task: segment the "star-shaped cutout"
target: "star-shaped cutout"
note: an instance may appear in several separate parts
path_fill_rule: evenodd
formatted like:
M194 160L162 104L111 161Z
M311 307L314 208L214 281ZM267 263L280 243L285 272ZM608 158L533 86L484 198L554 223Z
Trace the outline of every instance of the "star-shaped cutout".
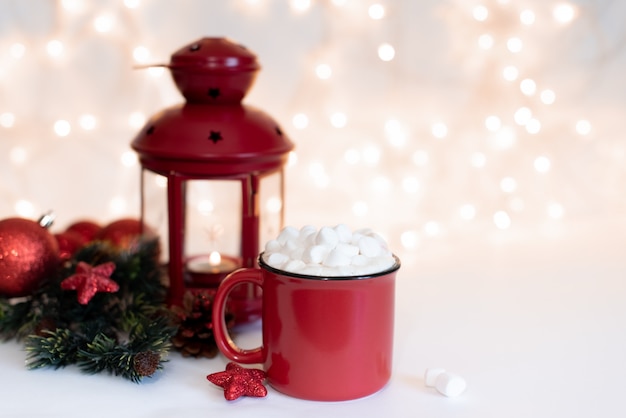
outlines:
M220 95L220 89L218 88L209 88L207 94L207 95L213 99L217 99Z
M262 383L266 376L265 372L261 370L244 368L232 362L227 364L225 371L211 374L207 376L207 380L224 389L224 398L230 401L234 400L242 396L263 397L267 396L267 390Z
M208 138L210 140L214 143L216 143L221 140L223 139L221 133L218 131L210 131L210 134Z
M80 261L77 265L75 273L62 281L60 285L63 290L76 290L79 303L85 305L90 301L97 292L117 292L120 286L114 281L110 279L110 275L112 274L116 267L113 262L109 262L98 265L94 267L84 262Z

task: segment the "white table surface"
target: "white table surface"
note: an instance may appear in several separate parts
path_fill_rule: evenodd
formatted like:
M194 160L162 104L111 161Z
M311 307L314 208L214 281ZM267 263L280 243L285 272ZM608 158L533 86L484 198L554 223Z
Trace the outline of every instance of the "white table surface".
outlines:
M29 371L24 366L25 353L17 342L0 343L0 417L186 417L316 417L331 416L388 417L474 417L479 418L550 417L626 417L626 222L602 222L554 229L549 232L480 234L424 242L412 255L405 255L397 284L396 328L394 370L390 383L380 392L365 399L335 403L312 402L290 398L270 388L267 398L244 398L228 403L223 397L223 391L206 380L206 374L223 370L227 361L221 356L211 360L184 359L177 353L172 353L164 371L138 385L109 375L84 375L75 368ZM466 378L468 389L458 398L447 398L424 386L423 373L427 367L443 367ZM237 341L244 346L254 346L260 339L260 325L254 324L241 331Z

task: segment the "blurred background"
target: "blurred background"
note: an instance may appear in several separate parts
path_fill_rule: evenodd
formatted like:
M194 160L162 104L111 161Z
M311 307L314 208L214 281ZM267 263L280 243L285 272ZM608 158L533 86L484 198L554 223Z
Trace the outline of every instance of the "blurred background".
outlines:
M183 101L166 69L136 69L141 65L167 63L172 52L202 37L228 37L255 52L263 68L245 102L273 116L296 145L286 168L285 202L270 195L261 210L272 213L284 206L287 226L345 224L354 228L369 227L383 235L401 258L406 260L460 243L483 239L496 244L567 237L568 231L624 220L626 211L626 143L624 138L626 45L626 3L614 0L293 0L0 0L0 218L18 216L35 219L51 209L57 214L54 228L61 229L79 219L91 219L103 224L124 217L140 217L139 162L129 143L152 114ZM199 229L219 230L220 219L233 212L226 197L192 203ZM229 240L228 227L218 239Z

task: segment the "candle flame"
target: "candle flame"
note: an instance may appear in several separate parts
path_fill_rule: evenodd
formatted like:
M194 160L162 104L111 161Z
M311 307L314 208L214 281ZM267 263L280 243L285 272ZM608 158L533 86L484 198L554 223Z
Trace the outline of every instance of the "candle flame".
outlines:
M221 256L219 252L217 251L212 251L209 256L209 264L212 266L216 266L220 265L221 261Z

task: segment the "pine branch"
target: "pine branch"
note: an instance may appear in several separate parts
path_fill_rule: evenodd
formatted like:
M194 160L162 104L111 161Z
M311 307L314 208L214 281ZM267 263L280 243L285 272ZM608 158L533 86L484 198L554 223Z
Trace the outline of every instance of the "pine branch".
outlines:
M36 331L36 325L38 317L37 312L33 310L33 306L32 301L28 300L23 302L12 304L6 299L0 299L0 335L4 340L17 339L21 339Z
M53 367L57 369L76 362L78 351L85 341L81 337L67 329L60 329L55 331L44 331L42 336L32 335L26 339L25 348L27 352L27 366L31 369L35 369L45 367Z
M112 338L99 334L94 339L78 352L79 357L77 363L84 372L92 374L105 371L115 375L123 377L137 383L144 377L150 376L158 370L162 369L162 365L165 361L164 357L170 349L170 340L175 331L163 318L147 323L138 322L131 331L127 343L119 344Z
M165 305L166 288L161 280L163 273L158 261L159 248L158 239L140 242L132 250L121 250L103 242L94 242L82 248L59 272L56 277L49 278L28 300L15 304L0 298L0 337L7 339L25 337L25 346L27 353L27 364L30 369L45 367L61 368L75 363L86 373L107 372L136 382L162 368L171 344L171 338L177 331L171 311ZM117 293L98 293L85 306L77 302L76 293L62 290L59 284L67 277L73 274L79 261L94 265L112 261L117 266L111 277L121 286Z

